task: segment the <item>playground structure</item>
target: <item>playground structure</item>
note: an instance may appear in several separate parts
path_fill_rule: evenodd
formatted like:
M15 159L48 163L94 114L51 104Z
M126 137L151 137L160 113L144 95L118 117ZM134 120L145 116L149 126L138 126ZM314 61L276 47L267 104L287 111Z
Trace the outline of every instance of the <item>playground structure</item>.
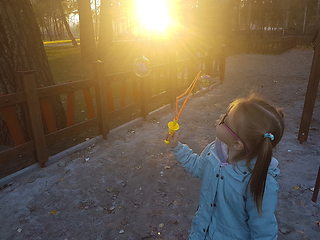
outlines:
M150 67L152 72L149 76L143 77L136 76L133 71L124 72L116 74L105 75L103 62L99 61L94 63L94 79L84 80L51 86L37 88L32 71L18 72L24 88L22 92L11 94L1 94L0 99L0 109L9 129L14 145L0 152L0 163L19 156L32 153L35 160L41 167L45 167L48 160L48 146L60 141L69 136L73 136L95 126L99 129L99 134L106 138L110 130L125 123L118 119L128 116L124 119L129 121L136 117L146 120L148 113L167 104L174 106L176 96L180 94L187 88L199 69L208 74L213 78L218 77L223 81L225 72L225 49L223 45L218 54L213 54L212 48L206 55L199 56L197 55L177 61L174 53L170 54L168 62ZM57 129L50 99L57 95L64 95L66 100L66 106L67 126L62 129ZM75 91L82 91L86 106L87 120L80 122L76 122L75 115ZM15 108L17 104L21 105L27 118L29 136L26 138L21 126ZM114 97L115 93L120 94L119 98ZM193 92L200 89L197 85ZM133 94L128 94L129 87Z
M315 35L313 43L314 45L314 54L309 79L307 90L305 98L304 106L302 115L300 125L298 136L298 140L302 143L307 141L309 131L311 123L313 111L314 111L314 107L317 95L320 77L320 31L318 30ZM320 166L318 172L314 192L312 199L313 203L317 201L320 185Z

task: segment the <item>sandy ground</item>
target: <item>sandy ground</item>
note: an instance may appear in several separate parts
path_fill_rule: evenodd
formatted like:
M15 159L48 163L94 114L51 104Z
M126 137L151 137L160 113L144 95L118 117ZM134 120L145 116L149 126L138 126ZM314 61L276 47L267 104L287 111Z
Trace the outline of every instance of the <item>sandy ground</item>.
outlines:
M199 179L192 178L175 160L172 152L162 140L167 124L174 116L174 111L170 109L164 112L151 115L147 121L118 131L109 135L107 140L102 140L87 149L75 153L43 169L38 169L18 179L0 192L0 239L60 239L64 240L79 239L187 239L198 202L201 183ZM259 93L277 107L283 107L285 117L286 129L283 139L273 154L280 162L281 175L278 180L280 188L276 213L279 227L279 239L287 240L304 239L319 239L320 201L313 203L311 199L318 169L320 164L319 150L320 144L320 98L317 99L308 141L302 144L297 141L297 137L313 55L312 51L295 50L279 55L239 55L227 58L226 81L212 89L191 97L179 119L180 128L179 135L182 142L188 144L195 152L200 153L207 144L215 139L214 124L219 115L225 112L229 103L236 98L248 96L251 90Z

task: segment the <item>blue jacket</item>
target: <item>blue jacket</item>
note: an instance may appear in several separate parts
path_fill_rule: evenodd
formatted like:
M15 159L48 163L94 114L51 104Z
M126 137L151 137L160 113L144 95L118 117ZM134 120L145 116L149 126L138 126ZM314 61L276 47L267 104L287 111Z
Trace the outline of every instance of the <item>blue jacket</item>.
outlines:
M200 155L194 154L190 148L186 145L179 143L177 147L173 149L174 155L184 168L195 177L202 179L202 186L201 190L198 210L192 222L189 239L195 240L206 239L225 240L234 239L249 240L253 239L266 240L277 239L277 234L278 230L277 223L274 213L277 203L277 197L278 185L275 178L280 172L277 167L269 167L262 207L263 211L261 215L257 212L250 190L247 191L247 185L251 175L247 168L245 160L239 162L235 164L223 165L217 156L215 148L215 143L213 142L206 147ZM255 161L254 159L251 168L253 169Z

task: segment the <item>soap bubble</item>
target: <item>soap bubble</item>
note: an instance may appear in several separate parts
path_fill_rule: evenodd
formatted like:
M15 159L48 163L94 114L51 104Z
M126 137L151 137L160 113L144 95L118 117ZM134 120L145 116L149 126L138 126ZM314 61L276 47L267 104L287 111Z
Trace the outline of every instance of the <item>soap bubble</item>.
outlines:
M211 89L211 88L215 82L213 80L209 75L202 75L198 80L198 82L200 86L200 88L204 90Z
M150 61L144 56L143 56L134 60L133 64L134 66L133 70L135 74L139 77L144 77L148 76L151 72L150 66Z

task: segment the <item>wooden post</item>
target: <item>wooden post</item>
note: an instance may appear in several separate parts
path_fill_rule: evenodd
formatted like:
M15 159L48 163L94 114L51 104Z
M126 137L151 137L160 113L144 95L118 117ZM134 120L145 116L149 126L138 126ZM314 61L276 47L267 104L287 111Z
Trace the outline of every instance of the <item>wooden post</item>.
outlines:
M146 121L146 118L148 114L148 108L146 88L146 82L149 77L142 77L134 76L139 79L137 80L140 82L139 87L140 87L139 91L140 95L139 99L140 101L140 108L141 114L143 118L144 121Z
M176 61L176 57L175 53L170 53L169 56L169 83L170 99L171 107L174 108L175 106L176 91L177 83L177 70Z
M310 73L308 85L305 99L303 111L301 119L299 131L298 136L298 140L302 143L307 140L311 121L316 98L317 96L318 89L320 77L320 30L318 33L316 45L314 53L313 60Z
M96 93L97 105L97 111L98 117L100 121L99 126L99 131L105 140L106 139L109 132L108 125L107 94L106 82L104 68L104 62L100 61L96 61L93 66L94 72L94 80L96 81L97 85L95 89Z
M18 73L22 76L21 77L23 84L24 89L27 95L27 102L28 116L30 120L31 130L33 138L35 145L35 153L37 162L41 167L45 167L45 164L48 160L47 146L46 144L44 132L40 107L39 99L37 94L37 90L33 71L22 71Z
M224 81L225 77L225 73L226 57L226 52L225 45L223 45L222 48L220 58L219 68L220 76L220 81Z
M320 166L318 172L315 186L313 195L312 200L314 202L318 201L317 200L318 195L320 186Z

